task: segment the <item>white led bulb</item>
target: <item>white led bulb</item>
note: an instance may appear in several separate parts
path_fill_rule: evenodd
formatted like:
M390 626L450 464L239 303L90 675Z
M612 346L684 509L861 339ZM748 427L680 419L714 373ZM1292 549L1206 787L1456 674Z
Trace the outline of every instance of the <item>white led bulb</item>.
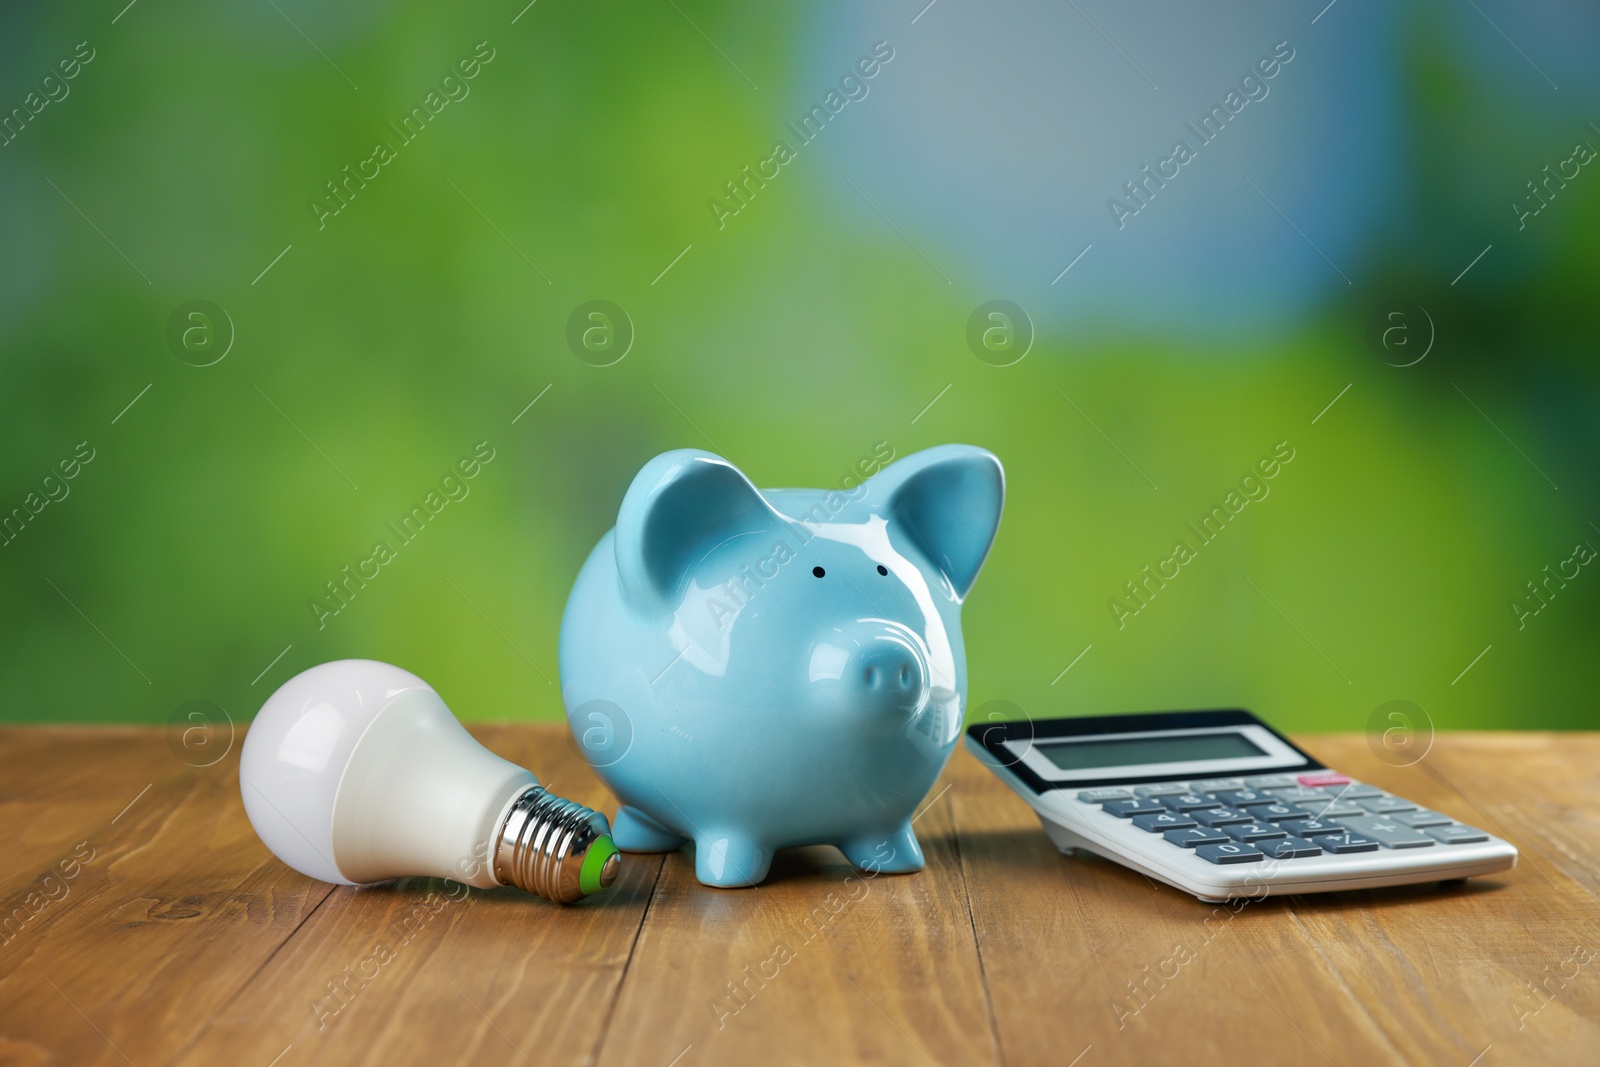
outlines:
M483 888L509 884L559 902L569 902L613 884L621 861L604 815L546 792L532 773L491 753L470 736L431 687L417 676L394 666L370 660L342 660L313 667L290 679L268 698L249 729L241 752L241 793L250 822L265 845L283 862L312 878L340 884L362 884L409 876L435 876Z

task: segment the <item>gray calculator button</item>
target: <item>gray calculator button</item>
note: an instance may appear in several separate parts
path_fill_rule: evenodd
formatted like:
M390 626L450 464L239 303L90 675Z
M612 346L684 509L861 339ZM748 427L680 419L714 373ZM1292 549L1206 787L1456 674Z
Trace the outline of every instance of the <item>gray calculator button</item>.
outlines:
M1427 828L1424 832L1442 844L1451 844L1479 843L1488 841L1488 836L1485 832L1463 825L1445 827Z
M1133 824L1143 830L1151 832L1162 832L1169 830L1194 828L1197 824L1193 818L1164 810L1156 813L1132 816Z
M1367 784L1356 782L1352 782L1342 786L1327 786L1322 788L1329 795L1344 800L1355 800L1372 797L1380 797L1386 795L1383 791Z
M1168 783L1135 787L1135 791L1138 795L1146 797L1157 797L1173 795L1180 795L1190 792L1189 786L1185 783Z
M1432 846L1434 840L1422 832L1408 828L1384 816L1373 815L1362 817L1347 817L1339 821L1348 829L1377 840L1385 847L1394 849Z
M1196 848L1196 854L1214 864L1248 863L1262 861L1263 851L1247 844L1231 842L1224 844L1201 845Z
M1247 843L1289 836L1288 832L1272 824L1264 822L1251 822L1246 824L1232 825L1221 828L1223 832L1236 841Z
M1190 791L1196 793L1208 793L1226 790L1233 790L1242 789L1244 785L1242 780L1238 778L1226 778L1191 782Z
M1287 820L1279 824L1282 829L1288 833L1302 838L1313 837L1323 834L1342 834L1346 832L1346 827L1325 819L1303 819L1299 820Z
M1277 860L1309 857L1321 854L1322 848L1315 843L1296 836L1278 839L1258 841L1257 846L1267 857Z
M1160 802L1171 810L1183 813L1188 813L1199 810L1221 808L1222 804L1205 796L1194 793L1188 793L1180 795L1170 796L1160 798Z
M1271 805L1252 806L1248 811L1258 820L1274 822L1285 820L1310 818L1312 813L1306 809L1297 805L1282 803L1276 803Z
M1284 788L1277 788L1270 790L1274 798L1280 801L1293 803L1326 800L1329 795L1322 790L1297 785Z
M1255 790L1262 790L1294 786L1296 782L1292 777L1284 775L1272 775L1268 776L1261 776L1245 779L1246 787Z
M1225 826L1249 823L1255 820L1247 812L1226 808L1197 811L1186 817L1192 818L1202 825L1215 828Z
M1440 826L1447 826L1453 823L1451 818L1432 811L1397 812L1390 817L1395 822L1413 829L1422 829Z
M1315 817L1321 819L1336 819L1352 815L1358 816L1368 814L1365 809L1354 803L1349 803L1342 801L1323 804L1315 803L1306 803L1302 805L1312 812Z
M1385 795L1376 797L1358 799L1357 803L1368 811L1377 814L1389 814L1404 811L1413 811L1418 810L1417 805L1398 797Z
M1269 804L1277 802L1278 798L1270 794L1249 789L1222 791L1214 794L1214 798L1227 805L1237 808L1242 808L1259 804Z
M1127 789L1117 788L1099 788L1080 791L1076 796L1079 801L1091 803L1101 803L1112 800L1129 799L1132 795Z
M1135 798L1135 799L1113 800L1105 803L1102 807L1103 811L1122 818L1128 818L1139 815L1160 813L1169 810L1155 800Z
M1356 833L1346 833L1342 835L1320 835L1315 838L1315 843L1331 854L1344 854L1377 851L1381 844L1375 839Z
M1163 835L1169 843L1186 848L1192 848L1202 845L1216 845L1229 842L1229 838L1219 830L1193 828L1170 830Z

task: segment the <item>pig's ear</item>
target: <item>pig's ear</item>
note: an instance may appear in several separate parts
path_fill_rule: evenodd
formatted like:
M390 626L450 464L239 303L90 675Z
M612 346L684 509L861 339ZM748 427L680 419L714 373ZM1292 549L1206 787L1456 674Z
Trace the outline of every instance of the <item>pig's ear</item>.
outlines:
M998 458L984 449L965 445L943 445L910 455L881 471L868 482L874 509L886 515L892 530L915 544L932 564L946 576L957 599L964 599L972 586L996 535L1004 499L1004 473Z
M659 607L672 605L688 572L717 546L735 536L776 528L782 521L744 474L725 459L704 451L685 449L663 453L646 464L632 482L619 511L614 546L623 593L634 604Z

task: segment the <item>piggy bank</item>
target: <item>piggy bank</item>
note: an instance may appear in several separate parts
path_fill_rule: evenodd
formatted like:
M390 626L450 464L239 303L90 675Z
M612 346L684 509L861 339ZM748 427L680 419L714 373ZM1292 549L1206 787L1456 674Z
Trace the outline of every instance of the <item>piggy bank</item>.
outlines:
M698 880L718 888L752 885L765 879L775 849L797 845L834 844L854 866L880 873L921 870L924 859L911 825L917 805L943 769L961 731L967 680L959 612L995 537L1003 502L1004 475L997 457L979 448L948 444L908 456L844 490L760 489L726 459L698 450L669 451L646 464L626 492L615 528L602 538L579 572L561 625L559 663L565 709L581 751L621 802L611 836L626 851L669 851L693 841Z

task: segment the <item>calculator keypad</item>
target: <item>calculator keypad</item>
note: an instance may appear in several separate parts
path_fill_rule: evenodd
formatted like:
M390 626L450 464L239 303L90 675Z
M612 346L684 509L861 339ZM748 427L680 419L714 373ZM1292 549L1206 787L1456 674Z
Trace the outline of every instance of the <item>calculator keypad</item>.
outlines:
M1131 820L1132 824L1214 864L1254 863L1265 859L1290 860L1325 854L1341 855L1488 842L1488 834L1400 798L1331 771L1298 776L1276 775L1079 791L1078 800L1098 805L1108 815Z

